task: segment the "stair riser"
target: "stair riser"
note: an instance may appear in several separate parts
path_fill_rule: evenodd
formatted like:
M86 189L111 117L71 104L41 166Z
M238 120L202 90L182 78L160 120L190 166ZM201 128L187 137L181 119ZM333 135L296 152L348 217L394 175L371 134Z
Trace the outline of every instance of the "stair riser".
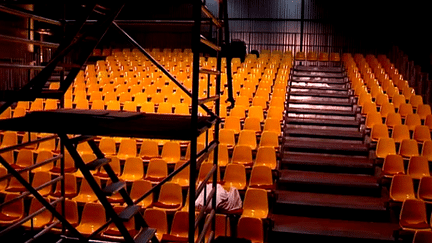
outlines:
M331 171L334 173L358 174L374 175L375 170L372 168L347 167L342 167L327 165L321 165L317 163L308 163L306 162L302 164L293 163L287 162L283 162L283 161L278 165L280 165L280 169L285 169L298 170L307 171L326 172Z
M318 182L311 182L309 183L290 181L289 182L280 180L277 185L277 189L281 190L300 191L312 192L325 194L326 193L330 194L349 195L370 196L377 197L381 196L381 188L378 186L371 186L351 185L341 185L335 184L331 185L327 184L322 184Z
M286 145L283 147L284 151L301 152L319 153L324 154L346 155L361 156L366 156L369 154L368 151L357 151L343 150L336 148L329 148L327 147L317 148L301 147L296 145L294 146L290 146Z
M291 80L297 82L319 83L338 84L346 84L350 81L346 78L332 78L318 77L314 77L296 76L292 76Z
M370 222L388 222L389 218L389 213L385 210L367 210L355 209L339 207L331 207L312 205L313 206L305 205L292 204L276 202L273 209L273 214L282 214L287 215L307 217L322 218L327 218L345 220L367 221Z
M334 237L321 235L303 234L298 234L286 232L276 231L272 231L269 235L269 242L279 242L283 239L289 239L289 243L294 243L317 242L321 242L344 243L348 243L346 242L353 243L394 243L394 241L377 240L369 239L348 238L338 237ZM411 242L410 240L405 242Z

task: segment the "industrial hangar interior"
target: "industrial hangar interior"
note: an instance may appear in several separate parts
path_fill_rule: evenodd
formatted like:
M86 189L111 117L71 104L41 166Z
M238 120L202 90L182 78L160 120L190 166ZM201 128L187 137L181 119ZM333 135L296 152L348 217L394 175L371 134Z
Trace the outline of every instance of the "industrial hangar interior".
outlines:
M429 4L413 4L403 1L234 0L159 1L84 3L2 1L0 7L0 242L309 242L329 240L333 242L432 242L431 220L432 182L429 165L432 160L432 127L430 74L432 53L427 27Z

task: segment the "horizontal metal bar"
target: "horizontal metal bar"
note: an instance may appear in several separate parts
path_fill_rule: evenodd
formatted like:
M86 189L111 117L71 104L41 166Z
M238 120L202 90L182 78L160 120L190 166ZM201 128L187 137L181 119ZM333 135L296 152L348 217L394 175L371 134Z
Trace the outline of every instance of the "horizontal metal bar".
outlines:
M3 35L0 34L0 40L4 40L17 43L30 44L55 48L56 48L60 45L58 43L54 43L48 42L31 40L23 38L15 37L11 36Z
M40 167L44 165L52 162L62 158L64 156L60 154L60 155L54 157L39 163L35 164L32 165L23 169L18 171L18 173L20 173L24 172L29 171L38 167ZM7 174L7 175L0 177L0 181L7 179L13 176L11 174Z
M219 75L222 73L219 71L215 71L213 70L200 68L200 73L208 74L213 75Z
M203 228L196 242L200 243L201 242L202 242L207 232L207 231L211 225L211 223L216 214L214 209L212 209L212 210L209 217L204 224ZM211 242L210 240L209 242ZM213 234L213 231L212 232Z
M60 21L47 18L39 16L26 12L10 8L7 7L3 5L0 5L0 11L22 17L27 17L38 21L47 23L59 26L63 25L62 24Z
M221 47L208 40L202 35L199 37L201 37L200 42L217 51L221 51Z
M219 28L223 27L222 26L222 25L221 21L218 20L205 5L202 5L201 9L204 14L211 19L214 24Z
M25 191L27 192L24 192L18 196L14 198L13 199L8 201L1 204L0 203L0 208L1 208L16 201L17 201L22 198L26 197L31 194L29 191ZM35 188L35 190L39 190L60 180L63 179L63 176L60 176L56 178L39 186Z
M45 68L45 66L28 65L18 64L12 64L0 63L0 68L20 69L30 69L41 70ZM64 69L60 67L56 67L55 70L58 71L59 71Z
M30 145L31 145L42 142L48 140L54 139L58 137L57 135L53 135L45 137L35 140L24 143L19 144L7 147L0 149L0 154L2 154L2 153L17 149Z
M116 23L120 25L147 25L145 24L154 25L152 24L161 25L192 25L196 22L193 20L150 20L152 19L146 20L121 20L119 19L114 21ZM209 24L212 22L209 20L203 20L202 19L201 24ZM87 20L86 23L92 24L97 22L97 20ZM77 20L66 20L66 23L74 22Z
M213 96L206 98L200 99L198 100L198 104L204 104L208 102L214 101L219 99L221 97L218 95L214 96Z

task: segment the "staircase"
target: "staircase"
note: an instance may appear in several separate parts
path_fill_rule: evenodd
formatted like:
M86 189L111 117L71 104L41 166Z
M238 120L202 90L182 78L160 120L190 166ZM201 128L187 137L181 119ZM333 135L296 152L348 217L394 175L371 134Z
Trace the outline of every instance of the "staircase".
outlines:
M379 242L394 241L394 232L399 227L397 223L392 223L388 206L388 191L380 185L378 176L379 172L374 165L374 160L369 156L370 150L365 140L365 133L361 127L361 116L354 105L355 101L350 92L349 81L342 67L297 66L292 69L286 112L280 169L271 219L273 223L269 241L275 241L282 238L289 238L291 242L303 242L328 239L339 242Z

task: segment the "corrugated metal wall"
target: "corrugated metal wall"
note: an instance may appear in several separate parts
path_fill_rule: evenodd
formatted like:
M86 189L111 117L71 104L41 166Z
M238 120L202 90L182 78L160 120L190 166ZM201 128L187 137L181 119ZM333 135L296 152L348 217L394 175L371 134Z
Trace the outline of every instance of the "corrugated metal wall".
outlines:
M228 11L230 20L230 28L232 39L239 39L246 43L248 51L268 49L269 50L280 50L284 51L289 50L295 52L300 50L302 13L302 0L237 0L233 1L229 1ZM334 22L327 21L329 13L323 7L323 3L316 0L304 0L304 16L303 41L302 45L304 51L349 52L377 52L380 46L372 46L358 40L355 37L347 36L343 30L336 31L334 27Z

